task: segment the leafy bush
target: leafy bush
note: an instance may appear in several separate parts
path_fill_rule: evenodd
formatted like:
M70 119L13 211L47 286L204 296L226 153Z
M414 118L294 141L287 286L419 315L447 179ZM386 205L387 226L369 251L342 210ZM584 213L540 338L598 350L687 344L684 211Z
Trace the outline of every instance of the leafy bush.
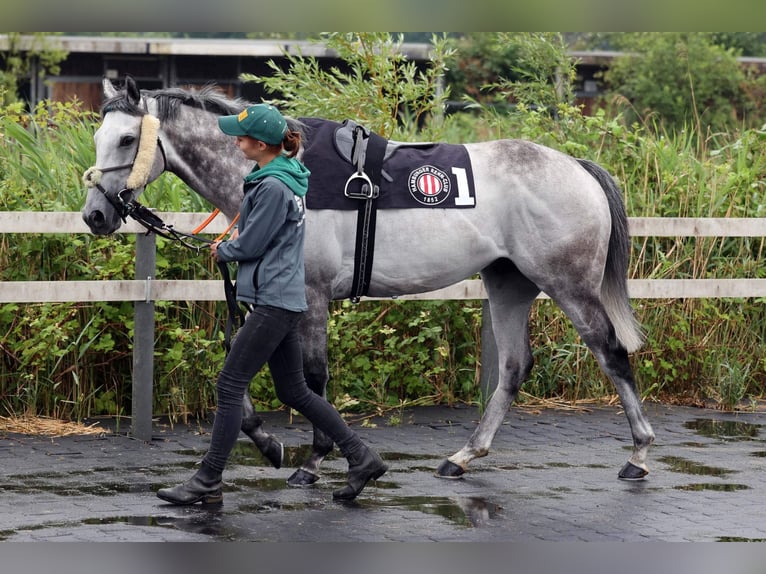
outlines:
M611 92L622 95L632 103L628 113L637 120L656 114L666 129L679 131L693 125L698 135L704 138L709 130L715 132L739 127L744 119L750 120L747 100L743 88L745 81L744 69L735 61L738 54L734 49L726 49L713 42L713 37L704 33L686 32L682 33L637 33L624 35L620 47L626 54L615 60L604 75Z

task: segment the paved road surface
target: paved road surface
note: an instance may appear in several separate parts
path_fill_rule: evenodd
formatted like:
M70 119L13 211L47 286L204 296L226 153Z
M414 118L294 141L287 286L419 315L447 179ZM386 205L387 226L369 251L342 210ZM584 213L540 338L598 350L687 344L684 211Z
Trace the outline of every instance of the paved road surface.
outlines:
M324 461L322 481L309 488L288 488L285 480L304 457L311 440L310 426L300 417L290 422L285 412L264 413L269 430L285 442L287 459L282 469L272 469L243 436L226 471L223 505L212 507L174 507L157 499L155 490L187 479L208 446L210 424L171 427L156 422L151 443L131 439L124 431L95 436L49 438L14 434L0 435L0 541L173 542L200 541L299 542L521 542L766 541L766 436L763 412L724 413L719 411L648 404L645 409L658 437L649 459L651 475L640 483L620 482L616 474L631 452L627 420L618 407L597 407L579 411L511 409L487 457L474 461L463 480L439 480L433 474L441 459L464 445L480 416L475 408L422 407L403 411L401 424L390 426L385 419L373 419L374 426L354 426L390 463L390 471L352 503L333 503L331 492L345 481L346 462L336 454Z

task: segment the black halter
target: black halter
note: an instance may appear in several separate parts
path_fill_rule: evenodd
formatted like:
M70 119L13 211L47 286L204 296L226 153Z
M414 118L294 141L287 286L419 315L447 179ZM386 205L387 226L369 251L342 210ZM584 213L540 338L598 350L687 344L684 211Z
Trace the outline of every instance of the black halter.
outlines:
M135 188L124 187L112 197L99 182L94 184L119 215L123 222L127 224L127 218L131 217L150 232L154 233L164 238L174 240L186 247L199 252L202 246L192 244L187 240L193 240L208 245L214 242L207 238L196 235L184 233L174 229L172 225L167 224L158 216L135 199L130 197ZM95 168L100 174L133 168L136 160L135 156L131 163L103 168ZM157 145L163 160L163 172L167 170L167 158L162 141L158 136ZM138 155L138 148L135 154Z
M114 200L99 183L95 183L95 187L103 194L125 223L127 222L127 217L132 215L132 214L140 204L135 199L126 199L135 190L132 188L125 187L115 194ZM103 168L95 168L100 174L127 169L133 169L136 160L136 156L131 163ZM167 159L161 139L157 137L157 144L163 159L163 171L167 170ZM135 155L138 156L138 148Z

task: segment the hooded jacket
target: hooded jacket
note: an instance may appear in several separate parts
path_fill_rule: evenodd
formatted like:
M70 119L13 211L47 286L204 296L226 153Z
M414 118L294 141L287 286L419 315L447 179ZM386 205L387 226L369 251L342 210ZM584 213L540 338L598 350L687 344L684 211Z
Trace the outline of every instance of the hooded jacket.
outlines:
M305 214L304 197L308 189L309 171L299 160L278 156L261 169L258 165L245 177L243 202L238 223L238 238L219 243L217 253L220 261L238 263L236 286L237 300L258 305L267 305L298 312L307 310L303 251L305 230L304 222Z

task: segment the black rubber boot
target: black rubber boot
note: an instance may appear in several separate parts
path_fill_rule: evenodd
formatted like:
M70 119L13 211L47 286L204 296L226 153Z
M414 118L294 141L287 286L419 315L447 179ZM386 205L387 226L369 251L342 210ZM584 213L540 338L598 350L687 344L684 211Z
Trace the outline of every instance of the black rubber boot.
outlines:
M348 484L343 488L333 492L333 498L337 500L352 500L356 498L370 480L376 480L388 470L388 466L375 451L365 446L358 454L349 457Z
M171 488L164 488L157 491L158 498L170 503L178 505L190 505L199 502L203 504L214 504L223 502L221 474L213 470L203 462L200 468L188 481Z

